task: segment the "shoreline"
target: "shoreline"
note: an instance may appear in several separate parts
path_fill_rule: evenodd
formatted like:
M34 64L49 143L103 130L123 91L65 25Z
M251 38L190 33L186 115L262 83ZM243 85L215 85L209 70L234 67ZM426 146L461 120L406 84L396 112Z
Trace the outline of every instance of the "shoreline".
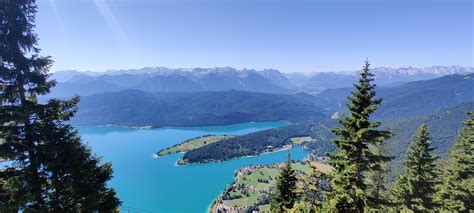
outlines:
M235 137L237 136L235 135L225 134L221 135L211 134L205 134L207 135L203 135L187 139L179 143L173 145L166 148L161 149L153 154L158 158L158 157L162 157L168 155L179 153L185 153L192 150L199 148L201 147L195 147L189 150L178 151L164 154L161 154L159 153L164 152L174 148L178 147L187 143L193 142L193 141L206 138L217 137L221 137L222 139L213 142L207 143L210 144L215 143L228 138ZM207 145L206 142L203 146Z
M119 127L133 129L151 130L156 129L182 129L197 128L204 127L208 128L217 127L223 127L230 126L247 124L264 123L275 123L279 122L284 123L286 124L278 127L287 126L293 123L286 120L276 120L274 121L251 121L232 123L219 125L217 124L209 124L195 125L167 126L155 126L151 125L135 126L131 126L116 124L108 124L86 125L79 125L71 124L74 128L81 127Z

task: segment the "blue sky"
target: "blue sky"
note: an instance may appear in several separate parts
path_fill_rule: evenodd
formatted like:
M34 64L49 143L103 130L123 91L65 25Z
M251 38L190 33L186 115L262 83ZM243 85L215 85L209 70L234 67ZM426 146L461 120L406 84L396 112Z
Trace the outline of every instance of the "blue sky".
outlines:
M69 69L101 71L112 69L140 68L148 66L185 67L214 67L231 66L237 68L274 68L286 72L336 71L359 69L366 57L376 66L398 67L403 66L461 65L473 66L473 6L471 0L351 0L296 1L244 0L73 0L38 0L39 10L37 21L37 30L43 55L52 55L54 62L53 71Z

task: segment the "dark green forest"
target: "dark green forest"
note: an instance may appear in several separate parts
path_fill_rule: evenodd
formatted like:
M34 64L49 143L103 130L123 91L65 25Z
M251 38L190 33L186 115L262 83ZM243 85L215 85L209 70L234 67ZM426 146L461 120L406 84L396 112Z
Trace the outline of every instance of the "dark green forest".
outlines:
M97 125L112 124L128 126L151 126L155 127L170 126L192 126L215 125L226 125L245 122L270 121L286 120L291 122L305 120L311 121L323 119L323 111L314 107L314 102L307 98L296 95L272 94L238 91L199 92L193 93L178 92L168 93L148 93L136 90L123 90L125 91L98 94L82 98L77 116L71 122L77 125Z

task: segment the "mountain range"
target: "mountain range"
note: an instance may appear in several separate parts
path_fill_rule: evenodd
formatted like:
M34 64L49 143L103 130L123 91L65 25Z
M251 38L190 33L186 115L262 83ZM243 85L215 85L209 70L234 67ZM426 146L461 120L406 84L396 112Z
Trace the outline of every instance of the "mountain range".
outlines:
M59 82L48 97L69 97L75 94L85 96L99 93L120 91L126 89L134 89L149 92L184 92L236 90L269 93L293 93L302 91L314 94L328 88L338 88L349 87L356 82L358 71L352 72L320 72L312 74L290 73L283 73L274 69L267 69L258 71L253 69L246 69L238 70L230 67L212 68L174 69L162 67L148 67L143 69L120 70L101 72L58 71L51 76ZM454 66L435 66L423 68L404 67L395 69L391 68L374 68L373 71L376 75L376 83L384 87L400 85L407 82L437 78L445 75L474 72L474 68Z
M100 93L89 96L82 97L77 115L73 118L72 123L83 125L96 125L113 124L129 126L188 126L233 124L242 122L287 120L293 123L312 122L339 116L345 112L345 104L352 88L341 88L337 89L328 89L315 95L303 92L288 94L267 93L231 90L221 91L181 92L148 92L130 89L113 92ZM446 107L468 102L474 102L473 90L474 84L474 73L449 75L430 80L416 81L393 87L382 87L378 89L377 96L385 99L374 115L375 120L389 120L414 117L431 113Z

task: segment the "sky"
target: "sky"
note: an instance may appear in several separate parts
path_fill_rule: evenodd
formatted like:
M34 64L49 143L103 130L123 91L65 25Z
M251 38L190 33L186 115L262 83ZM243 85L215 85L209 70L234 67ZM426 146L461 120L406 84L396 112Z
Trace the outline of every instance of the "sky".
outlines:
M65 70L98 71L139 68L153 66L163 66L172 68L217 67L229 66L240 69L244 68L255 69L273 68L285 72L339 71L359 69L367 58L376 66L397 67L406 66L423 67L437 65L448 66L452 65L473 66L473 4L470 0L296 0L135 0L37 0L39 8L36 23L36 32L39 36L42 55L51 55L55 61L52 71Z

